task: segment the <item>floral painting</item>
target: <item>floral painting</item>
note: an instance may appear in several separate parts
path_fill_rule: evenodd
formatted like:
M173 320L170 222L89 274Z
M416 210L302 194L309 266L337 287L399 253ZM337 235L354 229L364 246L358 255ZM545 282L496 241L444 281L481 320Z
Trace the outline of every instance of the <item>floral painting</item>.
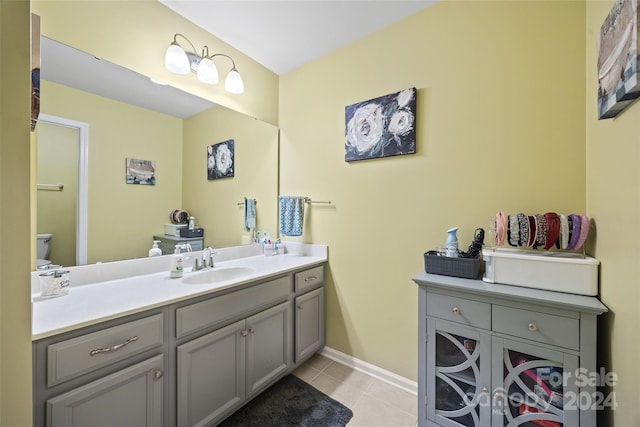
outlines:
M207 147L207 160L208 180L212 180L220 178L233 177L234 175L234 140L230 139Z
M615 117L628 107L640 97L640 79L638 72L640 57L638 50L638 34L640 30L638 23L638 0L617 0L601 27L598 36L597 46L598 98L598 119L606 119Z
M155 161L143 160L131 158L126 158L126 184L134 184L155 185L156 181L155 174Z
M345 161L352 161L393 156L415 153L416 143L415 114L416 104L416 87L351 105L345 108L345 134L346 138L345 151Z

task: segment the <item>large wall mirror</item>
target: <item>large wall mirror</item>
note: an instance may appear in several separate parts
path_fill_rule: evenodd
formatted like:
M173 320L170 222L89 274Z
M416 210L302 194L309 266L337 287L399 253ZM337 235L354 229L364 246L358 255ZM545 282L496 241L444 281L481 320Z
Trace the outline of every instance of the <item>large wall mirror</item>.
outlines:
M42 37L41 111L47 119L36 128L38 158L37 175L38 235L51 235L49 261L65 266L146 257L156 234L163 234L171 210L186 209L204 230L204 246L221 247L239 245L247 241L252 233L244 228L244 197L257 201L257 229L276 233L277 224L278 146L277 127L170 87L153 83L146 77L50 39ZM207 172L208 147L230 139L234 140L234 177L209 180ZM155 164L155 184L127 184L125 159L148 160ZM85 243L86 255L79 255L83 245L78 243L78 222L86 227ZM86 145L82 153L75 124L86 126ZM78 164L85 170L84 175L73 172ZM78 192L78 185L87 187L85 196Z

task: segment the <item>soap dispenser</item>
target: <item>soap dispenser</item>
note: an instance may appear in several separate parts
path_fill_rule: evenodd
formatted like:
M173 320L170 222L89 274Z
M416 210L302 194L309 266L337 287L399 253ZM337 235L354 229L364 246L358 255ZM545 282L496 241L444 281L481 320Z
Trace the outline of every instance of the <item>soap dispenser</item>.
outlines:
M149 251L149 257L157 256L161 256L162 255L162 251L161 250L158 246L158 243L160 243L160 241L154 240L153 246Z
M183 270L184 258L181 252L180 245L175 245L175 250L173 255L171 255L170 264L170 278L180 278L183 274Z

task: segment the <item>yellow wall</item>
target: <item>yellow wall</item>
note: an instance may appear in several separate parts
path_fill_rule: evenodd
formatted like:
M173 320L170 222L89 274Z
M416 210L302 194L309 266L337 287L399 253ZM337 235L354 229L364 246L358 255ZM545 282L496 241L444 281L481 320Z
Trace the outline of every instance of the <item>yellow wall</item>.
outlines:
M586 94L587 210L589 215L594 218L597 229L597 241L595 255L601 262L600 288L602 301L610 310L600 325L599 364L618 375L618 382L614 390L619 406L617 410L604 414L598 425L640 426L639 400L637 389L640 379L640 372L637 368L640 345L637 328L640 323L640 293L637 264L640 259L640 226L636 220L640 215L640 142L638 136L640 117L640 104L636 103L614 119L598 121L597 116L597 97L596 38L602 24L613 5L614 1L588 1L587 6L586 33Z
M29 62L30 18L29 2L0 0L0 113L0 426L27 426L31 424L32 415L31 408L31 334L29 273L30 269L30 168L30 138L29 133L30 111L30 66Z
M195 215L199 226L205 228L205 245L216 247L241 245L243 236L252 236L244 228L244 206L237 206L246 197L256 199L256 230L269 231L275 236L277 223L278 129L272 125L224 108L215 107L185 120L184 125L183 206ZM230 139L234 139L234 177L207 180L207 147Z
M278 76L261 65L180 16L155 0L91 0L75 1L37 0L31 2L33 12L41 16L41 31L43 35L147 76L152 77L222 105L274 124L278 123ZM171 74L164 69L164 55L176 32L183 34L199 49L206 44L211 53L225 53L233 58L245 84L245 94L236 95L225 92L222 84L213 86L200 83L193 73L187 76ZM231 66L231 62L215 58L222 79Z
M163 233L162 225L168 222L168 213L182 206L182 143L183 121L177 118L108 99L47 81L43 81L41 112L89 124L89 190L87 259L89 263L147 256L155 234ZM156 161L156 185L142 185L126 184L125 161L126 157Z
M582 2L447 1L433 6L383 30L280 77L281 164L281 193L306 195L319 200L332 200L332 206L312 205L307 209L305 240L329 244L330 262L327 302L327 345L408 378L416 379L417 355L417 288L410 278L424 268L423 253L445 243L447 229L458 225L460 245L466 249L477 227L488 228L489 220L497 211L539 213L543 212L585 212L584 24L585 6ZM417 154L401 157L346 163L344 159L344 106L411 87L417 87Z

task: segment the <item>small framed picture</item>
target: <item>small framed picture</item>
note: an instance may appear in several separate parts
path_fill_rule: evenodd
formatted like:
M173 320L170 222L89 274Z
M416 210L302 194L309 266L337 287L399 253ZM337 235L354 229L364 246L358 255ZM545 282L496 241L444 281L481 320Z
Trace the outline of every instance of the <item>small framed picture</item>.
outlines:
M154 161L130 158L126 158L126 183L129 184L155 185L156 181L155 172L156 169Z
M230 139L219 143L211 145L207 147L207 172L208 180L212 180L221 178L234 177L234 139Z

